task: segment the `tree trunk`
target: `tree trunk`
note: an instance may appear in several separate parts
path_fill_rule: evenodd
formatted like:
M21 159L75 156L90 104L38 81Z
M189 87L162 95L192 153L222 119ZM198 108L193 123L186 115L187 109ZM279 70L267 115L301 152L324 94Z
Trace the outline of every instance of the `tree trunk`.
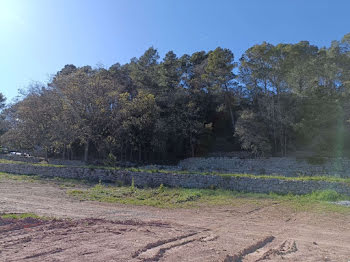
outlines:
M71 146L69 147L70 151L69 156L69 160L73 160L73 150Z
M275 121L276 123L275 118L275 106L274 99L272 96L272 120L273 132L274 148L274 153L277 152L277 145L276 130Z
M66 158L66 145L64 144L63 146L62 159L65 160Z
M283 133L283 129L282 116L281 109L280 92L281 94L280 88L281 87L277 86L277 119L279 125L280 133L279 131L280 139L280 151L283 157L283 150L284 152L283 145L283 139L284 141Z
M85 143L84 154L84 162L87 163L88 161L89 147L89 140Z
M234 134L235 128L235 121L232 108L231 104L230 103L228 104L231 120L232 126L232 130Z
M120 148L120 161L123 162L123 143Z
M195 155L194 142L193 144L192 133L190 136L190 143L191 153L191 157L194 157Z
M284 137L285 139L284 140L285 154L286 157L287 153L287 137L286 132L285 130Z
M139 162L141 162L142 154L142 149L140 144L139 149Z
M131 163L133 160L133 149L131 145L130 150L130 158L129 156Z
M49 149L45 148L45 161L48 162L48 150Z
M225 88L224 99L227 101L225 102L227 107L229 111L231 120L232 128L233 134L235 130L235 121L232 107L230 102L229 99L228 93L229 93L227 85L225 85Z

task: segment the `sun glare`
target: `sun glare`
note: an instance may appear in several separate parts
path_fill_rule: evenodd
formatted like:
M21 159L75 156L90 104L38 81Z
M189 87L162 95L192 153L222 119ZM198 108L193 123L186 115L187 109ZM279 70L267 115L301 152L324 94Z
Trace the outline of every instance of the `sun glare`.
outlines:
M16 27L16 26L20 26L24 24L22 17L21 19L20 11L20 7L15 5L10 1L6 1L2 0L1 2L0 0L0 29L12 29Z

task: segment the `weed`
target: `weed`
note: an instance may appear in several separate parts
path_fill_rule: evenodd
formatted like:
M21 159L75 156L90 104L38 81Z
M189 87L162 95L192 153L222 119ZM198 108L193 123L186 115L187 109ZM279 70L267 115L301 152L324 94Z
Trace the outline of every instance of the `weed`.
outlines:
M160 193L163 193L165 190L165 188L163 184L161 184L158 189L159 194Z
M131 191L135 191L135 186L134 177L132 177L131 188L130 186Z

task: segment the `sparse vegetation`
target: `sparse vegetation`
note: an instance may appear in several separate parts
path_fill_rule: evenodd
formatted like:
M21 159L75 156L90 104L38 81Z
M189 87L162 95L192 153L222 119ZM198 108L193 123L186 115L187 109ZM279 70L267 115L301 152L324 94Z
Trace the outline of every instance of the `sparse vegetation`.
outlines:
M11 180L29 182L37 182L42 183L49 182L57 184L62 188L66 188L75 187L78 185L82 186L83 185L91 185L91 183L87 181L78 179L62 178L57 177L51 178L47 178L41 177L37 175L22 175L12 174L1 172L0 173L0 182L1 184L1 180L6 180L4 179Z
M116 170L120 170L134 172L157 173L163 173L186 174L214 175L225 177L231 177L229 176L239 177L244 177L258 179L276 179L292 181L316 181L337 182L350 184L350 178L343 178L336 176L319 176L315 175L311 176L301 174L297 174L300 176L292 177L288 177L280 175L265 175L243 174L220 173L218 172L206 172L183 170L168 170L162 169L164 170L155 169L131 168L112 167L100 166L78 166L81 168L97 169ZM0 159L0 163L21 164L25 164L39 166L48 166L60 168L63 167L68 167L63 165L39 164L35 164L17 161L12 161Z
M0 172L0 183L2 179L8 179L20 181L35 182L33 181L37 181L43 179L36 175L18 175L10 174L2 172Z
M339 194L332 190L318 191L305 195L291 195L293 194L281 195L272 193L268 194L243 193L227 190L216 189L214 185L207 189L166 188L162 183L158 188L136 188L133 178L131 186L124 186L122 182L116 182L116 186L110 185L104 185L101 181L97 184L85 181L75 179L57 178L44 178L34 175L19 175L4 173L0 173L0 179L8 179L29 182L41 182L56 183L63 189L67 189L68 194L83 200L92 200L96 201L117 203L139 205L145 205L166 208L193 207L204 205L232 205L255 202L259 205L272 201L277 201L297 210L311 210L345 212L350 212L350 208L335 205L328 203L340 200L350 200L350 197ZM266 176L243 174L216 174L226 177L235 176L248 177L258 179L267 179L306 180L318 180L330 182L341 182L350 183L349 179L333 177L296 177ZM142 170L133 168L133 172L145 172ZM186 173L184 170L180 173ZM208 175L206 172L202 175ZM152 172L152 170L147 171Z
M281 195L272 193L268 194L244 193L233 191L217 189L195 189L173 188L167 188L161 185L159 188L140 188L108 186L102 184L98 184L93 187L86 189L75 189L67 191L69 195L76 197L82 200L90 200L104 202L151 206L163 208L184 208L216 205L236 205L248 203L254 203L260 206L267 205L272 202L282 204L298 211L303 211L307 210L314 211L325 211L350 212L350 208L337 206L329 202L343 200L350 200L350 197L338 194L337 192L331 190L321 191L316 191L310 194L304 195L292 195L294 194Z
M44 220L49 219L49 218L41 216L35 215L37 214L29 213L7 213L5 214L0 214L0 218L7 219L22 219L31 218Z

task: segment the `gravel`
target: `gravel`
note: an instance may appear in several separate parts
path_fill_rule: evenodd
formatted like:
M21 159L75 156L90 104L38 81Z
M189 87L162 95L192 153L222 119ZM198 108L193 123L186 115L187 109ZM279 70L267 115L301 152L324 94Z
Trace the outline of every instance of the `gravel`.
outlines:
M339 202L335 202L335 204L345 206L350 207L350 201L337 201Z

